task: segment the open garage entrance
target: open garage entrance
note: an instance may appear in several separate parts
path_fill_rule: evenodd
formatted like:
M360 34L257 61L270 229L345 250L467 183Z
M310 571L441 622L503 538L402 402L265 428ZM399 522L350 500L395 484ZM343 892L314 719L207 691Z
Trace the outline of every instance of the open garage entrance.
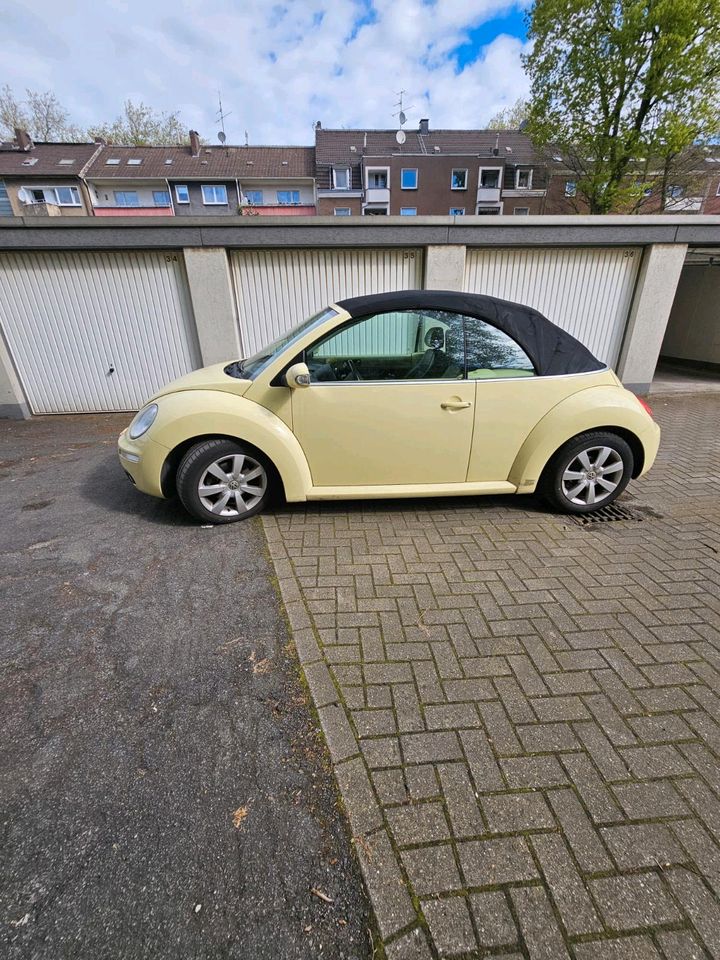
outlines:
M681 275L660 353L660 357L651 388L652 393L720 392L720 248L698 248L689 249Z

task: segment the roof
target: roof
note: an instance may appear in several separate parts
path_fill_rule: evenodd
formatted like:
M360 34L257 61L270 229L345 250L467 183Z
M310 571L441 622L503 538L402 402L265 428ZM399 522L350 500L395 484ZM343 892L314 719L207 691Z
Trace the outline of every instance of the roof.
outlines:
M314 148L287 146L201 146L199 156L193 157L189 146L119 146L107 145L86 171L87 179L144 179L263 178L314 178ZM119 163L107 163L119 159ZM127 163L131 160L141 162Z
M493 157L496 144L498 148L498 157L512 163L525 164L537 163L540 159L527 135L515 130L432 130L427 134L421 134L416 130L405 130L406 139L404 144L399 145L396 139L397 130L333 130L320 128L316 130L316 159L318 164L358 163L363 156L450 155L479 156L485 158Z
M23 176L27 175L49 177L76 177L99 148L97 143L80 144L62 143L41 143L35 144L31 150L25 151L20 149L14 144L3 143L0 147L0 176ZM66 163L61 161L72 161Z
M379 312L389 312L417 309L447 311L481 319L507 334L523 348L532 361L538 375L543 376L585 373L604 369L606 365L594 357L584 345L531 307L489 296L448 291L409 290L351 298L337 303L353 317L360 317Z

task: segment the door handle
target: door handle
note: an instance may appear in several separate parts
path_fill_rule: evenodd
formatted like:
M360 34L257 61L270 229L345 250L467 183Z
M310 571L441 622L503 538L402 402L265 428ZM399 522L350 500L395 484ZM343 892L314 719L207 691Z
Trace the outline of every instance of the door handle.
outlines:
M459 410L471 407L471 402L467 401L447 401L441 403L441 408L448 410Z

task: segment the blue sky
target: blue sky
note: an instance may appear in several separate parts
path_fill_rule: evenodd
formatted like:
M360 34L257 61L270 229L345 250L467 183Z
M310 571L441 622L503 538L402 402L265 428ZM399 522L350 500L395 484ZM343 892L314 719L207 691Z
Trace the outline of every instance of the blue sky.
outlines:
M229 142L243 142L246 130L250 143L312 143L312 124L319 119L325 127L392 127L398 90L405 89L409 127L425 116L436 129L483 126L494 113L528 92L520 58L525 46L524 5L500 0L277 0L99 0L91 7L83 2L57 4L57 0L4 0L3 52L0 85L7 83L21 96L25 88L52 89L81 126L114 119L126 98L143 101L163 111L179 111L182 121L212 142L217 131L217 91L222 88Z

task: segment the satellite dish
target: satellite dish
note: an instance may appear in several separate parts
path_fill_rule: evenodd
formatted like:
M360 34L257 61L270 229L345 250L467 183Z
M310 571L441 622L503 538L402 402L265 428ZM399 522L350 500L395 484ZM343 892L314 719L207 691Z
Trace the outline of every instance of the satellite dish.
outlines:
M406 135L404 131L400 130L396 133L396 139L397 143L401 145L405 143L406 139Z
M224 144L226 141L226 135L224 131L220 131L217 135L219 141Z
M406 114L401 110L399 113L398 118L401 125L403 125L406 121Z

